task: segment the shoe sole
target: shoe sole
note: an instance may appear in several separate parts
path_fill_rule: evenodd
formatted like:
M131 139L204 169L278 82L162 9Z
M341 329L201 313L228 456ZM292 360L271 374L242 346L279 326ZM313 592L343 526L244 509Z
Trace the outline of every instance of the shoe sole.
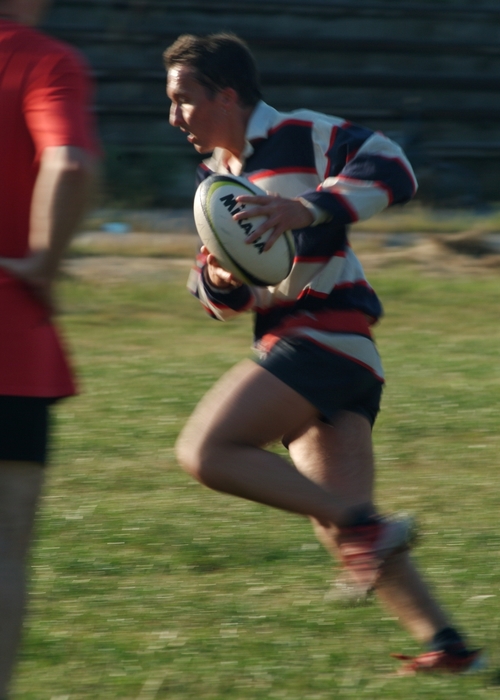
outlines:
M388 524L392 524L393 528L386 531L376 547L377 555L381 560L381 564L391 555L406 551L416 544L418 537L418 528L415 519L409 515L404 517L387 521Z
M484 670L487 666L487 660L486 655L478 651L467 667L462 668L453 665L449 666L437 663L435 667L423 664L419 666L416 663L420 657L413 658L403 655L392 654L392 656L402 661L408 660L410 662L397 670L395 675L400 677L433 674L464 675L472 674Z

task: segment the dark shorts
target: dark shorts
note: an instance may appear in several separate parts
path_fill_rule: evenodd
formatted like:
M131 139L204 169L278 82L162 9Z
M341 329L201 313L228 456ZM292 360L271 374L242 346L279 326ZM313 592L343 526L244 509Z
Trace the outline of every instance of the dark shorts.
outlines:
M372 372L361 365L343 356L333 353L306 339L300 338L286 338L279 340L266 357L257 361L260 365L300 394L318 409L323 420L331 422L338 411L343 410L351 411L365 416L373 427L380 406L383 384Z
M21 461L38 463L42 466L46 464L49 428L49 406L53 403L53 399L35 397L13 396L2 396L0 398L0 461Z

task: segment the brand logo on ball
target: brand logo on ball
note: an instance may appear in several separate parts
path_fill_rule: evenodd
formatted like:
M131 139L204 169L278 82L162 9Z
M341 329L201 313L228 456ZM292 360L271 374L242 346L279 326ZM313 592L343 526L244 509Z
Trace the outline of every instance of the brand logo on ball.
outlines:
M244 205L239 206L232 194L228 194L219 199L232 215L233 215L245 209ZM251 223L246 220L240 220L236 222L242 230L243 229L247 238L254 230ZM265 246L265 242L261 242L259 237L252 245L259 251L261 255Z

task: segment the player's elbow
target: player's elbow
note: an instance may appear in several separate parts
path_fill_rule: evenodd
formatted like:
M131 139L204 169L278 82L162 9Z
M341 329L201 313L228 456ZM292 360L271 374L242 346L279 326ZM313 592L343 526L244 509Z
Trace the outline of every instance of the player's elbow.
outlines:
M86 150L79 147L69 146L59 146L55 147L47 147L43 153L41 161L41 172L47 171L51 171L58 176L75 183L75 185L86 187L94 183L97 176L97 159L93 154Z
M89 187L94 184L97 178L97 162L94 156L83 150L70 147L64 161L63 170L67 177L73 180L83 187Z
M415 195L417 191L418 185L415 177L408 173L407 177L406 182L403 183L402 190L401 198L402 202L400 203L405 203L411 200Z

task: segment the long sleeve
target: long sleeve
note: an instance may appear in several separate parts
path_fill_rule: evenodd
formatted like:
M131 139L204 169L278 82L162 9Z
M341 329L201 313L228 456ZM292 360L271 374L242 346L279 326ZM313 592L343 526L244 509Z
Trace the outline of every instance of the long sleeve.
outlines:
M206 264L205 255L199 254L196 259L196 265L192 270L188 282L188 289L201 303L209 315L219 320L224 321L238 314L252 309L254 304L254 298L251 287L245 284L238 287L225 290L216 289L207 282L204 271Z
M313 137L317 172L325 178L315 190L304 192L301 197L330 215L335 223L348 224L361 220L367 219L391 205L404 203L411 199L416 192L417 184L412 168L403 151L397 144L382 134L345 122L341 125L319 120L313 128Z

